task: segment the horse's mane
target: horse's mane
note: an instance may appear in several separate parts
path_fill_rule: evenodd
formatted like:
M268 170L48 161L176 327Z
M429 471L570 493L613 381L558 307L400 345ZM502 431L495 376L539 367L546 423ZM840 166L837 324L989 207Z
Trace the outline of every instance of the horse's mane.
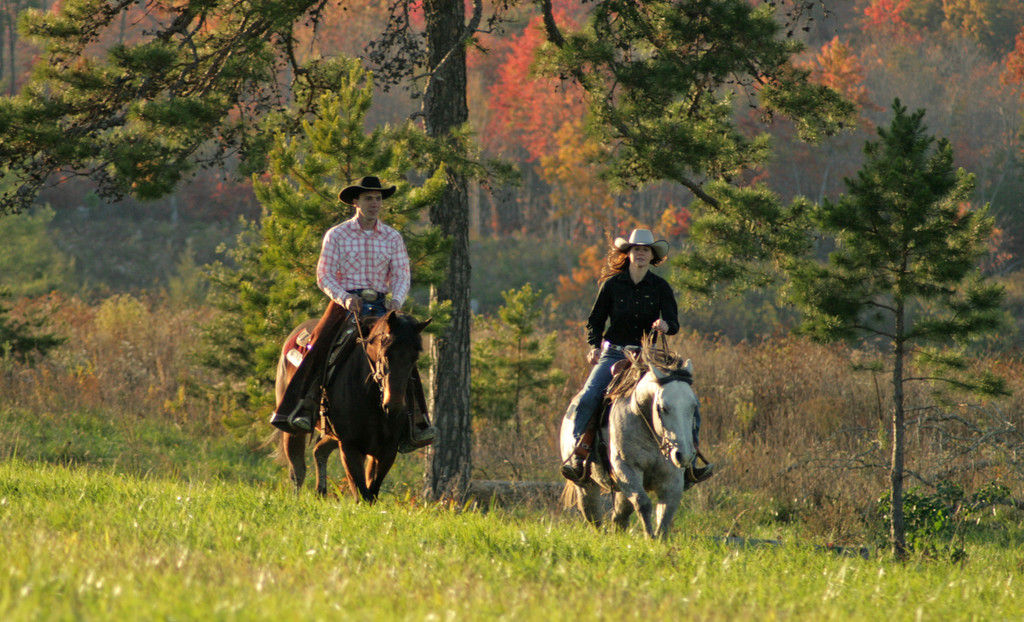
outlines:
M644 336L641 342L641 354L640 359L645 361L650 365L669 372L683 370L685 365L685 359L667 348L659 349L654 346L655 337L651 336ZM611 401L630 395L648 370L648 366L633 364L625 371L615 376L606 391L606 395Z

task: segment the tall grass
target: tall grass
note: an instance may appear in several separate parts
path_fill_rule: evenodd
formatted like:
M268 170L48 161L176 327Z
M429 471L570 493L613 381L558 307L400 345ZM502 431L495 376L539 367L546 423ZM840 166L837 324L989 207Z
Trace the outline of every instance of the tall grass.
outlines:
M670 340L670 347L694 361L696 390L702 401L702 448L719 469L715 477L688 493L683 503L705 535L730 534L764 537L795 533L814 542L871 543L881 532L874 511L886 489L887 418L891 404L888 377L851 370L850 362L865 354L842 346L820 346L790 336L735 344L724 338L684 331ZM208 310L171 304L164 299L117 296L93 305L68 296L46 299L56 329L70 340L48 359L28 367L0 358L0 456L67 465L93 465L126 475L265 483L285 480L284 468L270 462L267 425L244 438L234 437L221 423L235 406L218 402L200 390L209 379L189 356ZM908 437L909 487L948 478L969 491L993 480L1005 484L1016 499L1022 498L1022 466L1012 453L1023 445L1024 368L1018 359L1005 358L982 361L1010 379L1015 396L1001 401L949 403L940 411L921 411ZM557 426L565 406L588 372L582 331L562 331L557 363L568 379L545 394L546 409L525 413L522 430L477 418L474 422L474 478L558 482ZM401 457L387 485L388 495L418 492L423 468L423 451ZM994 508L990 521L1011 530L1010 540L1019 542L1024 516L1013 508ZM926 418L934 414L954 416L984 427L937 431ZM981 441L968 452L956 437ZM330 473L336 482L342 468L333 458ZM931 400L923 387L913 399Z
M496 510L489 513L418 504L414 499L393 496L372 507L346 499L326 503L307 495L294 496L285 486L116 474L103 468L44 466L13 459L0 464L0 615L3 620L154 619L491 619L546 620L563 617L591 619L685 618L707 620L758 619L950 619L1015 619L1024 614L1019 551L977 545L963 566L924 561L900 564L888 560L841 557L800 546L733 549L683 530L667 542L645 542L635 534L599 533L558 516L522 517Z
M737 343L715 335L707 336L685 331L669 339L670 348L692 360L702 415L701 448L716 465L716 477L690 491L686 504L725 518L717 527L739 533L782 528L796 522L818 540L852 543L877 542L883 534L874 509L888 490L888 433L892 406L890 378L883 373L853 370L853 363L868 359L870 353L839 345L825 346L792 336ZM1006 485L1019 501L1024 495L1024 461L1017 457L1024 446L1024 366L1020 360L1003 357L979 362L1008 378L1014 395L1002 400L941 402L929 393L935 387L918 385L908 390L908 402L933 407L914 411L908 422L907 452L908 486L927 488L939 481L951 481L971 491L991 481ZM590 370L583 358L587 349L580 333L563 333L558 363L568 379L564 386L554 388L547 402L557 405L548 412L536 412L518 439L509 429L477 421L479 442L474 457L477 468L492 477L551 477L558 461L557 432L563 410ZM1019 527L1021 516L1012 512Z

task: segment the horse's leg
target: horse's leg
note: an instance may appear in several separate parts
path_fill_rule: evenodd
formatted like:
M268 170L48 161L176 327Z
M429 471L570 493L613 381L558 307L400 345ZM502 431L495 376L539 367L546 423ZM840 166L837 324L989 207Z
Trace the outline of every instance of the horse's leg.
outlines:
M296 493L300 490L306 475L305 453L306 433L299 433L295 434L287 433L282 433L281 440L282 446L282 450L288 461L289 465L289 476L295 487Z
M670 483L665 485L658 492L659 503L657 505L657 536L662 539L666 539L671 528L674 516L679 506L685 486L684 478L681 471L677 478Z
M350 489L356 498L372 502L365 480L365 464L366 456L351 444L344 441L340 441L340 449L345 470Z
M396 451L381 457L368 456L366 467L366 480L368 484L368 490L374 501L378 496L381 486L384 480L394 463L397 453Z
M632 505L643 522L645 532L648 537L655 537L652 516L653 504L643 487L643 474L638 468L613 459L613 468L618 475L620 494L624 495Z
M614 499L613 522L618 530L623 531L628 527L629 519L635 509L632 504L626 496L619 492L615 492Z
M603 518L604 508L599 487L591 482L588 482L579 487L578 496L578 508L585 520L596 527L600 527Z
M379 469L379 462L377 458L368 454L365 459L364 467L365 473L365 481L367 485L368 494L371 498L371 502L376 499L379 488L379 485L375 491L376 476Z
M316 491L319 496L324 497L327 495L327 465L330 454L338 447L337 442L325 436L316 444L313 450L316 472Z

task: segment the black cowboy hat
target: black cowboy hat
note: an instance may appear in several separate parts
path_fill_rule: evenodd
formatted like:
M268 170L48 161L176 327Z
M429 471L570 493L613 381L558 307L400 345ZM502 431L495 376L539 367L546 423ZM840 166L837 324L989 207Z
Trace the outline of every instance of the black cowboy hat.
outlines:
M365 176L358 182L343 189L339 194L339 199L344 203L352 205L362 191L380 191L384 200L392 195L397 190L395 185L384 187L378 177L374 176Z

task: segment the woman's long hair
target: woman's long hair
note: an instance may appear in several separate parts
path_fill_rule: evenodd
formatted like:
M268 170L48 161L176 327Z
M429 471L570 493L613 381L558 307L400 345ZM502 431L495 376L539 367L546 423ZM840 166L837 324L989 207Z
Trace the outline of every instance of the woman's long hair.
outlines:
M608 279L615 275L625 271L629 265L629 259L628 252L623 252L612 246L606 256L605 264L602 267L598 280L599 284L604 282Z
M602 267L598 281L600 284L615 275L625 271L630 264L628 251L621 251L613 245L607 253L605 263ZM664 261L665 257L664 256L655 261L652 259L650 266L658 265Z

